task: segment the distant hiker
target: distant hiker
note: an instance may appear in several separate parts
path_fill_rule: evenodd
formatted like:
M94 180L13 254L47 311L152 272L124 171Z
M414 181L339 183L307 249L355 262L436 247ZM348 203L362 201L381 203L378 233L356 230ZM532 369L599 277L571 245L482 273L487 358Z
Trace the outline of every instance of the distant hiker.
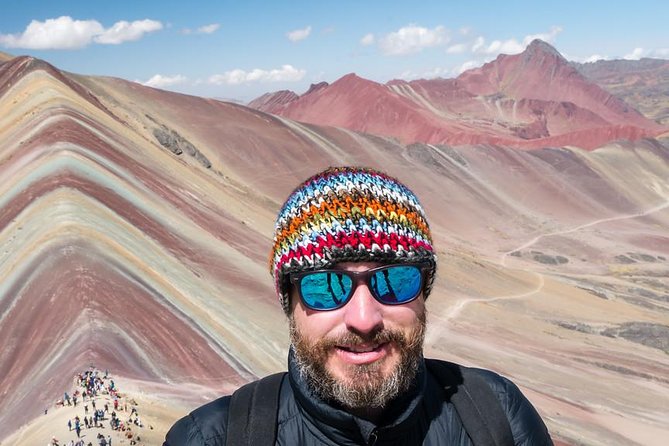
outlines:
M84 423L86 428L88 429L89 427L89 422L87 417L84 417Z
M68 431L71 431L72 429L72 423L71 419L68 419L67 423L68 429Z
M112 439L110 435L108 435L107 438L107 446L112 446Z
M107 412L108 412L108 405L106 402L104 405L104 411Z
M114 400L114 410L118 410L118 400L116 397Z
M88 405L86 404L85 403L84 408L85 414L88 414Z
M45 408L44 411L44 415L47 415L48 409L49 408Z
M95 400L92 400L91 402L93 410L94 409L96 409L96 404Z
M163 446L179 446L240 444L323 445L427 445L476 446L489 444L523 446L548 446L553 444L543 420L514 383L496 373L424 357L423 345L427 326L425 303L435 279L437 259L425 211L415 194L407 186L383 172L357 167L330 168L309 178L288 197L278 214L269 266L279 302L288 319L291 345L288 354L288 371L245 385L241 390L200 407L175 423L168 433ZM457 207L445 211L458 213ZM408 177L414 172L403 170Z

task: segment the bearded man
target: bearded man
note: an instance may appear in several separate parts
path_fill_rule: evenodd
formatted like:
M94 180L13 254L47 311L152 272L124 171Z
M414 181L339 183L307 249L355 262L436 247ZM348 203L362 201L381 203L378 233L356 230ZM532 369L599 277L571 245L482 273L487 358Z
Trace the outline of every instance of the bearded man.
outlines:
M168 433L164 445L453 445L553 445L541 417L513 383L495 373L422 357L427 315L425 305L435 277L437 261L425 213L414 193L396 179L376 170L347 167L328 169L309 178L290 195L278 213L270 266L280 304L288 317L291 343L288 358L288 372L257 381L199 408L177 422Z

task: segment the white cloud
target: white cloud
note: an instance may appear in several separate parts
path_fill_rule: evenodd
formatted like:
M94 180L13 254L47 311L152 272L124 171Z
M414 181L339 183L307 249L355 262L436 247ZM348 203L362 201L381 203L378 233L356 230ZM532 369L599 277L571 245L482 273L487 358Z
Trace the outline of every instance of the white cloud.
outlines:
M385 36L379 41L379 45L383 53L387 55L402 55L414 53L422 51L424 48L433 47L446 44L449 40L446 29L442 26L438 26L433 29L429 29L411 24Z
M48 19L42 22L33 19L22 33L14 34L0 34L0 45L10 48L18 48L42 50L53 49L77 49L85 47L93 42L104 44L116 44L131 40L139 40L145 33L162 29L163 25L159 21L147 20L131 22L121 21L106 30L97 20L75 20L68 16L63 16L53 19Z
M68 16L62 16L54 19L48 19L43 22L32 20L23 33L0 35L0 44L10 48L20 48L41 50L46 49L73 49L82 48L88 45L94 36L98 35L104 31L103 25L94 20L74 20Z
M369 33L367 34L361 38L360 43L360 44L364 46L368 46L374 44L375 40L375 38L373 34L371 33Z
M142 83L143 85L151 87L159 88L163 88L179 84L184 84L187 80L186 76L181 75L167 76L159 74L156 74L147 81Z
M450 54L459 54L464 53L467 49L467 45L463 43L458 44L452 45L447 48L446 52Z
M629 53L623 56L622 59L629 60L638 60L645 57L652 58L666 58L669 54L669 48L646 49L641 47L636 47ZM612 56L596 54L586 57L570 57L566 54L562 54L569 60L572 60L583 63L589 63L601 60L610 60L621 59L620 55Z
M201 26L195 30L189 28L185 28L178 32L184 35L199 34L211 34L220 29L221 24L216 23L212 24Z
M143 20L130 22L124 21L120 21L114 24L113 26L94 38L94 42L104 44L119 44L128 41L135 41L140 39L147 33L156 31L163 28L162 22L148 19Z
M633 51L623 56L623 59L630 60L638 60L642 58L667 58L669 55L669 48L663 48L647 49L640 47L636 47Z
M461 73L470 69L480 67L485 62L478 60L470 60L456 67L452 68L436 67L419 73L412 70L406 70L395 78L406 80L444 78L451 78L460 75Z
M449 77L451 73L448 69L441 67L436 67L432 69L424 72L423 72L421 76L420 77L424 79L431 79L439 77Z
M476 38L476 39L472 45L471 52L475 53L479 52L483 48L485 44L485 39L480 36Z
M210 24L199 27L196 32L200 34L211 34L218 30L219 29L221 25L217 23L213 23L215 24Z
M601 60L608 60L609 58L610 57L600 55L598 54L594 54L590 56L585 58L580 62L585 63L590 63L595 62Z
M556 39L557 35L561 33L563 29L559 26L552 26L549 32L536 34L528 35L523 38L523 46L525 47L531 43L534 39L540 39L548 43L554 43L555 39Z
M229 85L236 85L244 83L259 82L292 82L301 80L305 76L306 71L301 69L297 69L290 65L283 65L280 69L264 70L260 69L256 69L249 71L238 69L233 70L220 74L213 75L208 78L208 83L218 85L228 84Z
M459 33L464 36L466 36L470 34L472 30L470 27L462 27L461 29L460 27Z
M307 38L310 34L312 29L310 25L306 27L307 28L294 30L287 33L286 34L287 38L293 42L295 42L303 40Z
M476 54L516 54L522 52L534 39L540 39L548 43L553 43L560 32L562 32L562 28L558 26L552 26L549 32L527 35L520 41L514 38L503 40L494 40L487 45L484 37L480 36L476 38L471 47L471 51Z
M637 47L630 53L624 56L623 58L627 60L638 60L643 57L649 52L640 47Z
M470 60L465 62L461 65L457 67L452 70L453 74L458 75L466 71L471 69L476 68L482 65L482 62L474 60Z

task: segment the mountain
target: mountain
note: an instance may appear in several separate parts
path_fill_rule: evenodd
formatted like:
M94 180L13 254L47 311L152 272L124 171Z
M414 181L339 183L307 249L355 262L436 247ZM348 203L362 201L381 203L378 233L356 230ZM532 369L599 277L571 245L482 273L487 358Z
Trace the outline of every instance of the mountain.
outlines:
M267 93L255 99L249 103L250 107L262 110L269 113L276 113L291 102L299 98L297 94L288 90L283 90L271 93Z
M349 74L335 82L299 96L291 92L267 94L248 104L257 109L307 123L342 127L357 131L396 137L403 143L417 142L454 145L493 144L526 149L567 145L590 149L618 139L633 140L660 135L669 129L646 118L637 111L583 76L550 45L535 39L521 55L503 55L479 68L464 72L457 79L443 79L408 81L395 80L383 85Z
M669 148L654 139L610 143L598 149L550 148L521 151L503 146L452 147L438 144L405 144L395 138L294 121L239 105L154 89L120 79L70 74L38 59L22 55L0 63L0 429L2 444L45 444L55 433L63 443L74 437L65 427L71 408L55 407L55 401L74 388L73 377L92 366L110 370L129 401L138 401L145 428L137 428L146 444L158 444L170 424L197 406L256 377L285 368L288 341L286 318L276 301L267 263L275 216L281 203L301 180L330 165L369 165L383 170L407 183L419 196L429 216L440 264L436 285L427 303L430 315L426 355L493 369L514 379L545 417L557 444L662 444L669 434L664 418L668 406L669 266ZM307 97L331 97L334 105L347 103L355 113L350 88L391 123L395 117L386 108L399 111L404 122L438 120L405 92L419 85L383 86L350 75L330 85L316 86ZM483 69L479 89L491 80ZM467 98L465 90L453 89L453 96ZM455 122L464 131L474 124Z
M647 117L665 126L669 126L669 60L644 58L640 60L602 60L595 62L583 64L573 64L575 68L587 78L601 86L609 92L637 109Z
M13 58L15 56L10 55L6 53L4 53L0 51L0 62L4 62L9 60Z

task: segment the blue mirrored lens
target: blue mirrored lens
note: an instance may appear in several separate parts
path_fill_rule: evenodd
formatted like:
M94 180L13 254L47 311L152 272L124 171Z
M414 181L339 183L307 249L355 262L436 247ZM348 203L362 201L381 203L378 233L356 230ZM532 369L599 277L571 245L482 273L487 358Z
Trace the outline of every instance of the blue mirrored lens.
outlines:
M386 304L403 303L416 297L420 292L422 283L421 276L421 271L418 267L411 265L396 265L377 272L372 276L371 283L372 292L376 294L378 300Z
M300 284L300 291L303 299L306 305L314 309L332 309L342 305L350 295L352 287L352 279L346 275L340 273L324 272L315 272L302 278Z

